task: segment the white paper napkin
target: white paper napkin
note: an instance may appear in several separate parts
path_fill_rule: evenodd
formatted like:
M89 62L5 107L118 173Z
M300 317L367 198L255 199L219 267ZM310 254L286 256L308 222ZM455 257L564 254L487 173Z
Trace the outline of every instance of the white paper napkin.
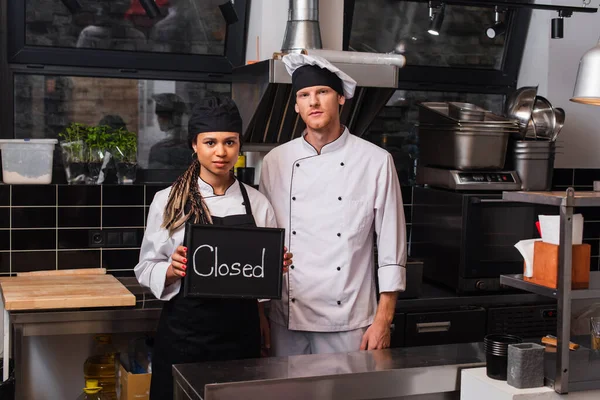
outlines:
M547 243L559 245L560 229L560 215L539 215L540 227L542 240ZM573 219L572 240L573 244L582 244L583 234L583 218L582 214L574 214Z
M524 259L525 263L525 269L524 276L529 278L533 277L533 271L534 249L534 244L536 241L540 241L543 239L529 239L527 240L522 240L515 244L515 248L520 252Z

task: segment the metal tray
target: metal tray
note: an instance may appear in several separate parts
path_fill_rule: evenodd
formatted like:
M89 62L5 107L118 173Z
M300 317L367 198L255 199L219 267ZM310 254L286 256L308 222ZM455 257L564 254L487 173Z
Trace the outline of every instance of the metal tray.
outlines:
M449 111L449 106L447 102L424 102L418 103L419 109L419 124L448 125L473 126L478 126L497 125L513 127L518 130L519 128L517 121L508 119L491 112L486 112L484 121L461 121L451 117Z

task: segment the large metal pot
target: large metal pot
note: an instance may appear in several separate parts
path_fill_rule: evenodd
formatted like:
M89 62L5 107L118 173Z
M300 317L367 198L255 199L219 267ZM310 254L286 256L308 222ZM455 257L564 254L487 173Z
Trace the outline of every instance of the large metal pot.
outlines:
M487 169L503 169L510 132L491 132L465 131L446 129L435 129L419 127L419 140L420 154L419 163L423 166L433 166L464 170Z

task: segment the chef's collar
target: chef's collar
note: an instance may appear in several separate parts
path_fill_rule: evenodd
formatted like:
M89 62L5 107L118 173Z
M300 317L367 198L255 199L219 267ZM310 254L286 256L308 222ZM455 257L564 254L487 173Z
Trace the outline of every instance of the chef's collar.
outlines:
M228 187L223 195L219 195L215 194L214 189L211 185L203 180L199 176L198 181L200 190L200 194L205 198L215 197L227 195L234 193L239 190L239 185L236 178L232 184Z
M344 130L340 137L322 147L320 154L332 153L343 148L346 143L348 139L350 134L347 128L344 125ZM306 131L303 134L303 139L302 141L305 148L313 153L316 153L316 149L305 139Z

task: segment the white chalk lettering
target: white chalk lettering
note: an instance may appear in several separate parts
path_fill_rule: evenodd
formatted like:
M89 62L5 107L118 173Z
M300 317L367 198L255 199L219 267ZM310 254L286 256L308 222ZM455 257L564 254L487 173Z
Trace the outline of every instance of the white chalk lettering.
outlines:
M197 247L193 254L193 269L196 274L203 277L207 277L212 276L216 277L225 276L236 276L241 274L246 278L264 278L264 265L266 249L262 249L261 261L260 265L254 265L247 263L242 267L242 263L236 262L230 266L226 263L219 264L218 255L218 247L213 247L207 244L200 245L202 246ZM204 247L214 254L214 261L213 265L197 265L197 253ZM198 267L202 267L202 269L209 268L209 270L203 273L198 270Z

